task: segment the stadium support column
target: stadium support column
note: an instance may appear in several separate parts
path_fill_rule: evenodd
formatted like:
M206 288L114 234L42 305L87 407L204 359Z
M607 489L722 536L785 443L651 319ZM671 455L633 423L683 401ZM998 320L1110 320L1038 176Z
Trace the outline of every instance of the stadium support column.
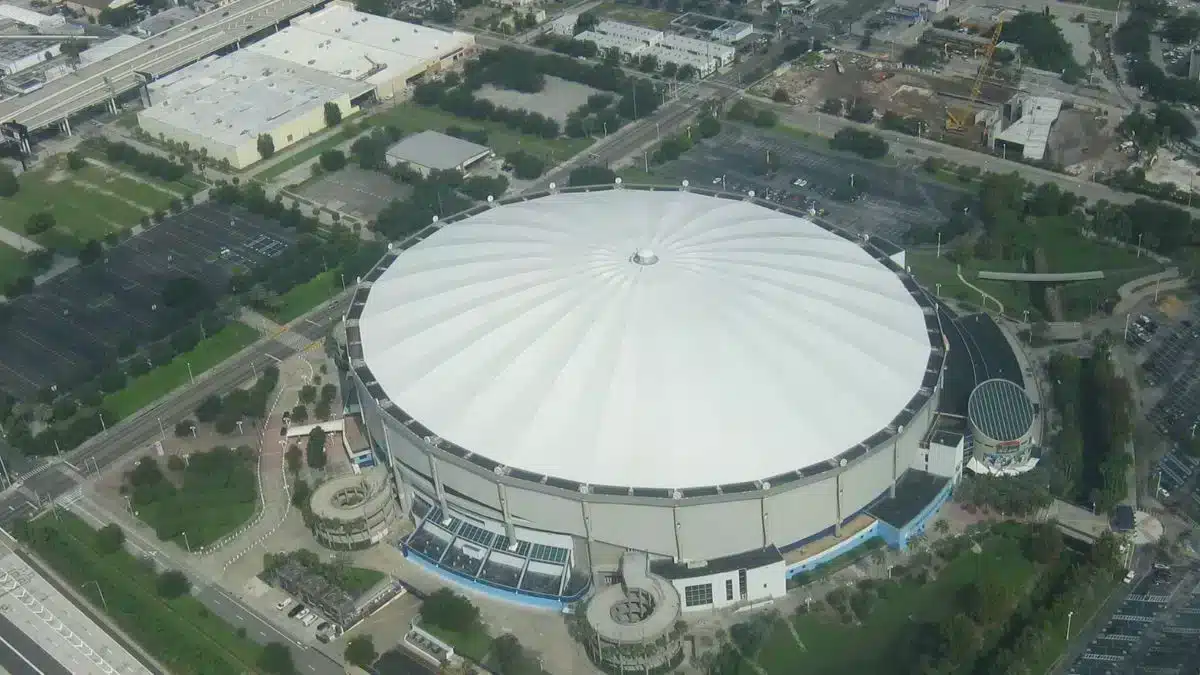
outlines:
M389 466L391 470L397 494L405 517L411 519L411 509L412 501L410 493L399 470L399 462L392 452L386 421L382 425L384 440L384 449L387 455ZM363 428L367 431L368 439L372 436L369 425L364 423ZM375 440L371 439L373 446Z
M842 510L842 478L843 472L840 472L835 475L835 513L834 536L840 536L841 524L843 519Z
M892 479L889 492L890 498L896 498L896 493L897 484L899 477L899 462L898 449L900 437L903 433L904 428L901 426L893 442L892 462L893 466L892 473Z
M509 507L509 504L506 485L502 483L497 483L499 501L500 503L505 533L509 540L515 542L517 539L515 532L515 528Z
M115 98L108 98L108 104L109 112L114 115L118 115L119 111Z
M61 122L61 128L67 135L69 137L73 135L69 122L69 118L65 115Z
M592 585L598 587L599 580L596 574L596 567L593 547L594 541L590 532L591 528L589 506L587 501L580 501L581 512L584 528L585 541L588 561L588 572ZM599 641L596 646L599 650Z
M439 462L431 453L428 455L431 474L434 484L437 499L444 518L449 516L447 503L444 486L440 478L438 468Z

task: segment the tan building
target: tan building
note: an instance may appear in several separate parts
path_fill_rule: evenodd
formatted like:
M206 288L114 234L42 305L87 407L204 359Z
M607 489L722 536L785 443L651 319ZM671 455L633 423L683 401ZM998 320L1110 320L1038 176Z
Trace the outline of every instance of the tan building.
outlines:
M211 57L157 81L151 88L152 106L139 113L138 120L142 129L154 136L206 150L209 157L218 161L225 160L234 168L244 168L262 159L258 146L260 135L270 135L276 152L325 128L324 106L328 102L336 103L346 117L354 110L351 101L371 91L370 84L335 77L322 72L246 51L241 51L224 58Z

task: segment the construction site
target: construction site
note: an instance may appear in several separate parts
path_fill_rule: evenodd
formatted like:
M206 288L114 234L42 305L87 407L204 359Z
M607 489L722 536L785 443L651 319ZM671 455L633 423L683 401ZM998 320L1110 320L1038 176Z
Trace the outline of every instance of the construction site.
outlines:
M1003 22L986 26L964 26L958 30L926 28L913 50L921 50L937 65L925 68L902 65L894 47L876 54L834 50L808 56L783 67L759 83L752 92L764 97L782 98L776 93L781 90L793 105L846 114L867 104L873 109L876 122L891 113L883 127L1013 159L1051 162L1077 174L1116 168L1111 162L1124 160L1114 152L1114 127L1121 120L1106 105L1090 102L1087 96L1072 94L1070 86L1046 86L1044 73L1022 64L1015 46L1003 43Z

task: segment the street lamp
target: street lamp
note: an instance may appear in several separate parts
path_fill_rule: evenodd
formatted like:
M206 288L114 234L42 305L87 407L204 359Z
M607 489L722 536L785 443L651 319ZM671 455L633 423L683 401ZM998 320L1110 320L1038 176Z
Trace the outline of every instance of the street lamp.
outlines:
M1068 611L1068 620L1066 630L1066 640L1070 640L1071 631L1070 629L1074 611Z
M90 585L94 585L96 588L106 613L109 613L109 609L101 587L96 581L92 580L85 583L80 588L85 588Z
M185 545L190 555L192 552L186 531L185 530L182 534L185 541Z

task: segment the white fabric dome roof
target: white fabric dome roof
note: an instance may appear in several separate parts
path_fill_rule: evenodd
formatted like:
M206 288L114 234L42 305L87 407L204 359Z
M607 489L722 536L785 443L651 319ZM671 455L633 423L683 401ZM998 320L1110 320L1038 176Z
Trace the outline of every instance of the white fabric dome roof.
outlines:
M685 488L763 479L837 456L888 426L921 387L931 350L923 312L897 275L856 244L805 220L750 203L684 192L610 191L553 195L498 207L449 225L400 255L373 285L359 324L366 363L389 399L437 435L506 466L594 485Z

